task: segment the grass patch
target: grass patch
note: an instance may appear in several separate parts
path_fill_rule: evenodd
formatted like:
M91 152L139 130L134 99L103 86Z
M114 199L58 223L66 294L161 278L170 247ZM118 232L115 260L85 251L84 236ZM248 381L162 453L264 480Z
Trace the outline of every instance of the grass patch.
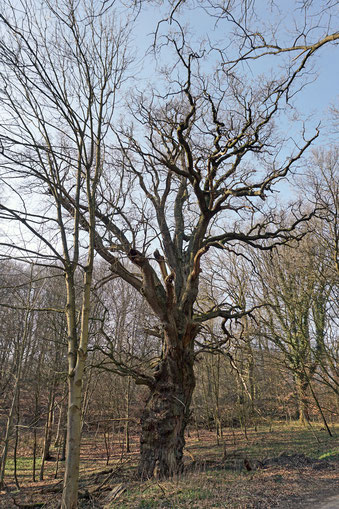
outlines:
M210 497L210 491L206 489L200 488L189 488L183 492L179 492L177 496L179 501L182 502L187 502L191 501L204 500Z
M339 461L339 449L334 449L336 450L332 450L325 453L320 456L319 455L319 459L328 459L335 460Z
M332 446L338 444L339 425L332 425L332 430L335 436L331 438L323 428L319 425L312 425L312 430L303 428L297 425L286 426L286 425L275 426L274 428L264 430L262 427L259 433L251 430L247 430L247 440L241 437L241 432L237 431L235 437L226 432L224 436L224 441L226 452L226 457L234 455L251 459L255 459L261 461L266 458L278 456L282 453L290 454L301 453L315 459L322 459L322 455L331 453L330 458L334 460L339 459L339 449ZM209 448L209 455L213 449L213 455L221 457L224 449L224 445L222 444L217 447ZM200 456L199 447L192 446L188 449L194 454Z
M29 474L32 472L33 464L33 457L18 457L17 460L17 472L22 474L24 475ZM8 476L14 473L14 459L12 458L8 458L6 462L6 468L5 472ZM40 468L41 466L41 457L37 457L36 460L36 470Z

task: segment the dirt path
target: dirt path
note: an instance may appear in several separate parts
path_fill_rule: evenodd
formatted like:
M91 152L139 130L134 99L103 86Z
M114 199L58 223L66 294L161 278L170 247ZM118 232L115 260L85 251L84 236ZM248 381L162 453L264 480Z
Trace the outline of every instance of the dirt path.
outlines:
M339 509L339 469L331 470L332 478L317 479L313 477L313 471L308 469L304 474L302 479L300 475L298 483L288 483L289 492L287 496L280 499L277 505L277 509Z
M295 507L299 507L303 509L339 509L339 486L336 494L326 494L325 492L322 494L318 493L313 496L308 497L304 504L300 501Z
M318 509L338 509L339 507L339 495L334 495L336 496L332 496L325 500L318 506L317 507L314 503L311 507L311 505L308 505L306 509L315 509L316 506L317 508Z

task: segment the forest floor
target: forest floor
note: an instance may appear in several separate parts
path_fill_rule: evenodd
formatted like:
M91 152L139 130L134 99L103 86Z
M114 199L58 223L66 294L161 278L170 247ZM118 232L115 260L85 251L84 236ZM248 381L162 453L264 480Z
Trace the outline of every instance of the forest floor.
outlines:
M79 508L88 509L113 509L178 508L283 509L306 508L319 509L324 501L330 497L339 494L339 426L331 428L335 435L331 438L321 426L315 425L305 430L297 425L284 425L277 423L268 427L261 426L255 430L225 429L222 437L217 444L215 433L206 430L192 431L186 440L185 459L185 471L180 477L167 481L152 479L145 482L135 480L135 469L138 457L138 435L131 436L131 453L124 452L123 433L109 436L99 432L84 434L81 463ZM9 461L5 479L6 491L0 492L0 509L20 508L29 509L41 507L48 509L56 509L59 505L62 486L63 464L55 459L45 463L44 480L33 482L31 449L28 438L26 447L21 447L17 462L17 478L20 489L15 485L13 461ZM40 478L37 470L36 479Z

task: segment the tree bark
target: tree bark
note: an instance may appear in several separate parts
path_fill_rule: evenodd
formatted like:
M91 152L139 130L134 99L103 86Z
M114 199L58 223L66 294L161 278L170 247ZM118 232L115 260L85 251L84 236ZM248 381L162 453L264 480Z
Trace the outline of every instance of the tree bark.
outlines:
M81 429L81 401L82 385L80 379L75 380L74 376L70 378L69 385L69 401L67 425L66 459L63 494L61 508L64 509L77 509L78 493L78 483L79 475L80 453Z
M62 496L61 509L76 509L78 505L78 490L82 417L81 413L83 376L87 354L87 350L89 327L90 296L92 277L93 255L93 248L89 253L89 263L85 271L84 280L84 287L81 314L80 336L78 346L77 343L75 312L75 285L72 279L66 279L67 284L68 300L70 304L67 315L69 338L69 362L68 385L69 390L67 424L66 459L63 492Z
M310 420L309 414L307 394L308 382L304 380L297 376L296 381L297 401L298 409L297 407L298 413L298 418L300 423L304 425L308 423Z
M160 478L170 477L181 472L183 468L183 450L185 443L184 433L189 417L189 409L195 384L195 378L193 368L194 357L193 348L189 346L185 348L179 341L175 341L176 346L169 347L155 375L155 380L150 392L141 420L140 460L138 472L141 479L149 478L156 474Z

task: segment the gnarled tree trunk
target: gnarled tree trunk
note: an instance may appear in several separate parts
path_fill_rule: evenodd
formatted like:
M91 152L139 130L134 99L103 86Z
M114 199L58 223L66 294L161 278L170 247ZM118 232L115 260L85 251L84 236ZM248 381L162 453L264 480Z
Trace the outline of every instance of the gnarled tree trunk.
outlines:
M183 450L185 443L184 433L189 417L189 409L195 384L195 378L193 369L194 357L192 344L185 347L181 338L167 338L169 346L154 378L154 383L151 389L141 420L142 430L140 444L140 450L141 454L138 472L141 478L149 478L155 474L160 478L172 476L181 472L183 467Z

